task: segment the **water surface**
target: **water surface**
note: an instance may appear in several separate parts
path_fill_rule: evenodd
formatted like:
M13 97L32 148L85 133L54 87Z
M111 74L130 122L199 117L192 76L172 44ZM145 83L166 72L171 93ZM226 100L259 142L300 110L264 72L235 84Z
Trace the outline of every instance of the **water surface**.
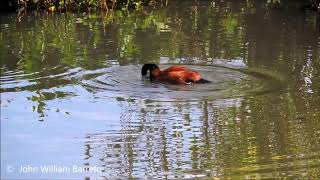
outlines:
M315 12L296 9L275 9L263 3L239 2L170 2L167 6L146 8L132 11L116 11L112 13L82 14L64 14L28 13L23 15L11 14L1 14L0 50L1 72L1 179L89 178L156 178L160 179L207 178L267 178L276 177L299 178L315 178L320 176L320 48L319 15ZM213 83L201 85L175 85L164 83L154 83L141 79L140 70L142 64L153 62L164 68L172 64L181 64L197 70ZM90 172L80 172L78 167L91 168ZM42 172L43 166L52 167L51 171ZM21 167L30 168L20 173Z

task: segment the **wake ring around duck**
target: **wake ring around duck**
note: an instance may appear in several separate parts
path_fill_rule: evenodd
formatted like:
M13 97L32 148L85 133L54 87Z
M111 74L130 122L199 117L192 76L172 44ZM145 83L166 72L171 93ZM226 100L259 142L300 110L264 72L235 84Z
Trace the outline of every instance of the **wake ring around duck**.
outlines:
M211 83L187 85L176 84L172 84L164 82L153 82L147 79L141 77L141 69L142 65L132 65L107 68L107 72L97 75L89 76L89 78L84 77L80 82L88 90L104 94L107 96L113 96L113 95L143 98L155 100L195 100L204 98L213 99L243 97L255 94L263 94L280 90L286 80L283 76L264 69L252 68L236 68L220 65L204 65L178 64L199 72L203 78L211 81ZM160 64L159 67L166 68L176 64Z

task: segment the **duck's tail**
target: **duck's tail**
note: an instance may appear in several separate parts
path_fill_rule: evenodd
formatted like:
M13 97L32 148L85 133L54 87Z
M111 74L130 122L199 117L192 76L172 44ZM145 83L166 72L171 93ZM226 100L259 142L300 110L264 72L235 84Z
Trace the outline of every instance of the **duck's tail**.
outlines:
M194 83L198 84L202 84L211 83L211 81L210 81L202 78Z

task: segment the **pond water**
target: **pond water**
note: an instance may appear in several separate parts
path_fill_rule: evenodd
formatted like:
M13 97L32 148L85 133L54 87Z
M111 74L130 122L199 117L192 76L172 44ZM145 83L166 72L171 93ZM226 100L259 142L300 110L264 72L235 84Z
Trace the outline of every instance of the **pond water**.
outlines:
M159 7L149 7L138 10L90 14L54 14L30 12L24 15L10 14L1 14L0 50L1 74L1 179L35 179L62 178L83 179L106 178L110 179L135 178L181 179L188 178L267 178L276 177L315 178L320 176L320 23L318 13L292 8L277 9L262 2L189 2L172 1ZM157 63L162 69L174 64L181 64L196 70L213 83L190 85L177 85L150 82L141 78L140 71L143 63Z

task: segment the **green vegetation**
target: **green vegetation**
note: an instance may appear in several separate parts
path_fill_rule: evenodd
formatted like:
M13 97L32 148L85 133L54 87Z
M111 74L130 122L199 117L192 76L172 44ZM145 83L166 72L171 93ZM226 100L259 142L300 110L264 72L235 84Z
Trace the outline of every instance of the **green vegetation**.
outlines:
M156 0L10 0L6 6L7 9L20 9L24 10L28 9L43 10L47 10L52 12L57 11L61 12L70 11L78 11L82 12L87 11L92 11L100 9L104 10L115 9L121 9L123 8L127 9L132 8L140 8L141 6L151 4L156 2Z
M70 11L77 12L94 11L100 9L104 10L117 9L125 9L140 8L140 7L156 3L167 4L172 1L166 0L7 0L0 8L2 10L17 10L21 11L29 9L42 10L47 10L53 12L61 12ZM253 5L257 2L263 2L267 4L271 8L298 8L311 9L316 10L320 8L320 0L308 0L304 1L294 0L250 0L246 3ZM212 3L219 3L219 1L211 0ZM178 2L180 0L175 0Z

